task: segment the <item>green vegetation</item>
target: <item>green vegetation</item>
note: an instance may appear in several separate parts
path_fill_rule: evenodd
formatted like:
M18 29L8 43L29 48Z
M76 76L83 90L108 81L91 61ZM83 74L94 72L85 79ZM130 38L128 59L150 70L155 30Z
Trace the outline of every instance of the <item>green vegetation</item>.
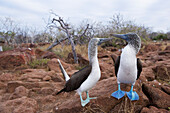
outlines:
M45 67L47 66L48 61L50 61L50 59L37 59L33 61L28 63L28 67L29 66L32 68Z
M15 48L9 45L4 45L3 47L2 45L3 51L13 50L11 49Z
M167 40L168 38L167 39L167 34L158 34L157 36L152 39L155 40Z

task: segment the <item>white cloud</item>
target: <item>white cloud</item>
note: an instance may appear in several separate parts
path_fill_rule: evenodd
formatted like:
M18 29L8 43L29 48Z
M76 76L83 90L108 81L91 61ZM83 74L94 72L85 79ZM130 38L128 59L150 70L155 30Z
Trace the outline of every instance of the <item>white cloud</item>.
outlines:
M73 1L67 0L15 0L1 0L0 3L0 9L1 7L0 14L2 16L9 16L12 18L19 20L28 24L30 24L38 26L42 26L45 24L42 19L43 18L48 18L50 9L54 10L55 13L61 16L65 19L69 19L72 23L77 24L81 21L85 19L89 19L95 21L102 21L107 22L114 15L112 14L118 13L123 14L125 18L129 19L136 20L136 23L142 24L156 28L153 30L162 30L166 31L170 26L170 16L169 14L170 10L170 6L169 8L170 1L154 0L104 0L106 1L100 0L71 0Z

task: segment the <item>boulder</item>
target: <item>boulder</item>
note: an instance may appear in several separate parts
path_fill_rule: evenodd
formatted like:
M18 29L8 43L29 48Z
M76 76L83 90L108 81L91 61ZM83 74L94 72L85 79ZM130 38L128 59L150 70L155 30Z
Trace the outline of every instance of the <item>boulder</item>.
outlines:
M168 85L162 85L161 88L164 92L170 95L170 86Z
M9 93L13 93L14 92L16 87L21 86L23 86L28 89L36 88L49 87L54 87L52 86L54 85L49 82L44 81L40 82L29 82L15 81L11 81L7 83L6 91Z
M159 50L159 46L152 44L148 44L147 46L146 44L144 48L145 52L155 51L158 51Z
M118 56L117 54L112 54L111 57L113 61L113 64L115 62Z
M0 76L0 81L4 82L11 81L16 79L16 75L15 74L7 73L2 73Z
M58 74L54 74L51 76L51 80L55 82L61 82L65 81L62 73L56 73Z
M89 92L90 97L97 97L97 99L92 100L84 107L82 107L80 103L80 99L78 94L74 92L70 92L68 96L68 94L69 93L65 93L58 95L57 94L57 98L59 98L56 102L56 103L53 109L53 112L58 113L73 112L71 113L82 112L106 112L123 111L126 109L133 109L134 112L139 112L143 107L148 105L149 103L148 98L142 93L142 89L140 85L141 84L137 82L134 88L134 90L136 90L140 97L140 100L138 101L131 102L126 95L125 97L124 97L118 100L112 97L111 96L112 93L117 90L117 84L116 77L110 77L110 78L99 81L94 88L92 88ZM131 90L130 89L130 85L125 84L121 84L121 89L127 91ZM84 92L83 95L84 100L86 96ZM127 106L124 106L125 102Z
M148 68L143 68L140 76L145 76L148 81L151 81L155 79L155 75L153 69L152 71L152 67L146 67Z
M108 54L98 53L98 58L109 58L111 56Z
M20 76L19 80L30 81L34 82L38 81L36 82L41 81L43 81L41 80L47 81L51 80L51 76L54 76L52 75L56 73L53 71L47 71L44 69L26 69L21 72L24 73Z
M20 86L16 88L14 92L15 93L12 93L10 97L9 98L9 99L13 99L20 98L24 96L28 96L29 90L27 89L23 86Z
M170 55L170 50L164 50L166 51L162 51L158 52L158 55L160 55L163 56L161 55L168 56Z
M41 59L45 58L49 59L58 58L58 57L55 53L47 51L44 51L40 49L36 49L35 51L35 55L37 59Z
M164 49L166 50L170 50L170 46L168 46Z
M153 67L153 72L154 70L155 74L156 79L159 79L165 81L169 81L170 77L170 65L157 65L154 69Z
M149 81L148 83L149 85L154 87L157 88L161 89L161 86L162 84L156 80L152 80L154 81Z
M36 113L38 109L38 106L37 101L36 101L33 99L26 97L21 97L23 98L12 99L14 100L9 100L5 102L0 102L0 112L3 113Z
M156 105L156 107L164 109L168 109L168 108L170 104L170 95L169 95L157 88L155 88L145 83L142 85L142 89L146 96L148 97L152 104Z
M48 87L43 87L42 89L41 87L40 94L46 95L50 95L54 92L54 88Z
M61 72L58 61L55 57L54 59L51 59L47 64L50 70L52 70L58 73L62 73ZM73 65L72 64L68 64L64 62L61 60L60 61L63 66L65 70L70 69L68 68L74 69Z
M164 109L159 109L153 106L149 106L149 108L145 107L141 110L141 113L167 113L170 112Z
M51 79L51 77L47 75L48 76L46 76L42 79L45 81L50 81Z
M22 48L24 49L16 49L3 52L0 53L0 62L1 60L0 66L0 70L5 69L13 69L18 66L20 66L26 64L32 60L34 55L34 53L32 49L26 49Z
M88 58L83 57L81 54L77 54L78 60L79 65L88 65L89 63L89 62ZM72 53L69 53L67 58L67 62L73 64L74 64L74 58Z
M6 84L2 82L0 82L0 89L4 89L6 86Z

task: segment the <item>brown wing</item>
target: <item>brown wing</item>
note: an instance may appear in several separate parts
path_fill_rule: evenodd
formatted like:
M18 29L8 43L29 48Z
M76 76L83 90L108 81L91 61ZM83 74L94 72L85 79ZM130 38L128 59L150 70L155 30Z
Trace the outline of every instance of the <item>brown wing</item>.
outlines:
M142 63L140 59L138 57L137 60L137 80L139 78L142 71Z
M120 63L120 56L118 56L115 62L115 74L117 78L117 75Z
M66 88L64 88L66 92L72 91L78 89L81 85L88 77L91 72L92 67L93 66L89 65L85 67L72 75L70 79L66 82L65 87Z

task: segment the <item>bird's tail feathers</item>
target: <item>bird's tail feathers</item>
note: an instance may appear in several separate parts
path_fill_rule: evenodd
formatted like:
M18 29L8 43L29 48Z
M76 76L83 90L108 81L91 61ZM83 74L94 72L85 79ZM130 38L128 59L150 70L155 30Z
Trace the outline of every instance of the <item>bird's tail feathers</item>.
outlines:
M115 59L113 55L111 55L111 57L115 65Z
M62 65L59 59L58 58L59 66L64 77L67 82L70 78L65 70Z
M57 95L64 91L65 89L64 87L63 89L56 93L56 95Z

